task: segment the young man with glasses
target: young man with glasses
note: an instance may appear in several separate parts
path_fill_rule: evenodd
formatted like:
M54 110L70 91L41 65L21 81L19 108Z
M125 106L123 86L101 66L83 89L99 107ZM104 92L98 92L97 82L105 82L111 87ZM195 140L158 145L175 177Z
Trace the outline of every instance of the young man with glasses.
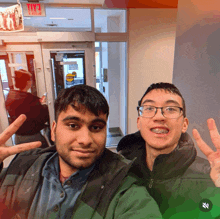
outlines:
M204 198L201 194L208 187L215 187L209 176L210 169L208 161L198 156L192 140L186 132L188 127L188 120L186 116L185 102L180 92L173 84L165 83L157 83L151 85L146 91L141 99L138 103L138 115L137 122L138 132L125 136L119 143L117 150L128 159L137 158L135 162L134 172L145 181L145 185L149 192L157 202L159 206L164 218L172 218L174 213L183 212L180 216L186 218L198 218L199 211L191 212L199 209L199 203Z

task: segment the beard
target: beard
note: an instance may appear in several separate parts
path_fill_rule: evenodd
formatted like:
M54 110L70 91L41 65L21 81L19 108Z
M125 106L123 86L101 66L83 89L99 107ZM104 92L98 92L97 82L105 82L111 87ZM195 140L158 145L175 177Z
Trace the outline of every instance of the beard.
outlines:
M61 170L63 166L66 170L67 170L73 173L74 172L78 171L76 170L81 170L89 168L94 164L102 157L105 147L101 150L97 152L98 151L93 152L95 153L88 157L85 157L76 155L74 151L70 151L60 150L60 146L57 150L59 158L60 168ZM65 147L64 145L63 147Z

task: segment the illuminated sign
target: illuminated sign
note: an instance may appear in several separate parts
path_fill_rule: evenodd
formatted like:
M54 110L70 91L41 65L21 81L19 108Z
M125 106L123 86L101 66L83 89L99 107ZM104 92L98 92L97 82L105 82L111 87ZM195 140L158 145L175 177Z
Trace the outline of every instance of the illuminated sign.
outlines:
M67 82L71 82L74 81L74 77L76 77L74 75L69 73L69 74L66 75L66 80Z
M0 7L0 32L8 32L23 31L24 29L22 12L22 8L20 4L18 4L13 6L7 7Z
M46 16L45 11L44 4L42 3L22 3L23 11L24 16Z

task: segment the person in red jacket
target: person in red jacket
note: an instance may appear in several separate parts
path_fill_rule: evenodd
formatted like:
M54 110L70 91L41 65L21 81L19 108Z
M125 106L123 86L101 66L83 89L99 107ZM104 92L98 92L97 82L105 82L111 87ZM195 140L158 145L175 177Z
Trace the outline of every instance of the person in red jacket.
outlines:
M42 141L42 147L47 147L48 145L46 140L40 131L46 127L45 123L49 122L49 115L48 108L44 101L42 102L40 98L28 92L32 85L32 77L31 73L25 70L22 69L15 71L15 87L19 89L15 90L16 89L10 90L10 91L7 97L6 104L6 108L10 116L11 123L20 115L25 113L27 119L23 125L17 130L15 137L15 143L18 144L27 142L38 141Z

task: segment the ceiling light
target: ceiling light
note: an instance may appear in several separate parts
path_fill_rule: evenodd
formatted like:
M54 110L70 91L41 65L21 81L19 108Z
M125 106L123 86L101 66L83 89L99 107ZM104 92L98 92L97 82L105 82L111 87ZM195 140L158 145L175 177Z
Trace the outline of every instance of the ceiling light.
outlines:
M65 18L49 18L52 19L67 19Z
M57 26L59 25L55 24L53 22L50 24L46 24L46 26L52 26L50 27Z

